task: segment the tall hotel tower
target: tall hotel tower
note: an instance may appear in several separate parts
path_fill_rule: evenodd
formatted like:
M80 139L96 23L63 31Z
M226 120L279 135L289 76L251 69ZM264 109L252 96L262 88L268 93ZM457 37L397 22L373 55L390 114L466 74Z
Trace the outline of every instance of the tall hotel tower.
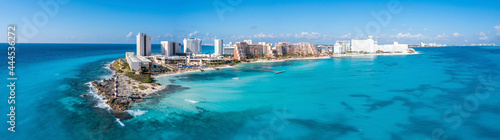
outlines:
M181 53L181 44L177 42L167 41L161 41L161 54L165 56L174 56L179 53Z
M202 52L202 48L201 41L202 43L201 39L195 38L197 39L193 38L188 38L190 39L185 39L183 40L184 46L184 53L185 53L201 54Z
M219 56L223 55L223 40L221 39L215 39L214 43L214 47L215 55L221 55Z
M151 37L144 33L139 33L137 36L137 55L142 56L150 56L151 54Z

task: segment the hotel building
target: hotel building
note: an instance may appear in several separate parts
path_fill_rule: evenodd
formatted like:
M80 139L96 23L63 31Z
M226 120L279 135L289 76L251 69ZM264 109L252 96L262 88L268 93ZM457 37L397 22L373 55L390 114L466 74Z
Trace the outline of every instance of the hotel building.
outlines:
M222 56L224 52L222 51L224 51L223 48L223 40L221 39L215 39L214 42L214 49L215 53L213 54L217 55Z
M356 40L352 39L351 44L351 51L353 51L363 53L374 53L378 50L376 50L377 41L373 40L373 36L367 36L370 37L366 40Z
M258 42L260 43L258 44L263 46L263 54L266 56L272 56L273 54L273 52L272 47L273 47L271 43L263 42Z
M184 53L186 53L201 54L202 52L202 44L201 46L202 41L201 39L195 38L188 38L190 39L185 39L183 40L184 46Z
M335 54L343 54L348 52L367 53L372 53L370 54L377 53L408 53L408 44L400 44L397 42L392 43L394 44L382 45L378 45L378 43L375 39L374 41L372 36L369 36L369 39L365 40L351 40L350 45L347 45L350 43L347 41L339 41L335 44L334 49Z
M150 56L151 54L151 37L144 33L139 33L137 36L137 42L136 40L137 50L137 55L140 56Z
M161 55L169 57L170 56L174 56L179 53L181 53L181 44L179 42L165 41L161 41Z
M144 67L147 68L149 68L151 65L151 61L146 58L142 56L136 55L134 55L134 52L126 52L126 60L131 70L137 71Z
M349 50L350 52L350 42L348 41L337 41L334 46L334 53L337 54L344 54L348 52Z
M248 39L249 40L244 40L244 42L246 42L248 44L253 44L252 40Z

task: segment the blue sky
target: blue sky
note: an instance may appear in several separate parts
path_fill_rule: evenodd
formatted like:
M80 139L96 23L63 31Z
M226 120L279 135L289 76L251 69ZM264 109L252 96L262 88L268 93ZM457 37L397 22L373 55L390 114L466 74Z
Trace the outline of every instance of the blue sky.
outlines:
M352 38L364 38L368 35L372 35L381 43L389 43L393 41L410 44L429 43L433 42L444 44L500 43L500 0L483 0L479 1L467 0L364 0L234 0L145 0L139 1L115 0L48 0L30 1L26 0L10 1L2 0L0 10L2 19L0 25L4 26L0 31L6 33L8 24L16 24L18 28L18 42L43 43L135 43L135 35L140 32L146 33L152 36L152 42L156 44L162 41L180 41L184 38L193 37L204 39L204 43L213 43L214 38L224 39L224 43L242 41L246 39L251 39L255 42L264 41L273 43L280 42L309 42L319 44L332 44L338 40L348 40ZM44 9L44 3L54 4L58 6L48 6L49 12ZM0 34L1 42L6 42L7 34Z

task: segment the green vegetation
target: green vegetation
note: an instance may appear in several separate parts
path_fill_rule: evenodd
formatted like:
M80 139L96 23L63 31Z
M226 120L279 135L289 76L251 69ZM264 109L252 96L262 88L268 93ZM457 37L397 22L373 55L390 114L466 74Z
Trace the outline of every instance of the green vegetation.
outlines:
M147 89L145 86L141 85L139 85L139 89L142 90L143 90Z
M136 74L133 72L128 72L126 73L125 74L125 75L132 79L133 79L142 83L153 83L153 78L148 74Z
M121 59L118 59L112 64L115 69L116 67L116 71L119 73L130 72L132 72L132 71L129 66L128 63L124 63L123 60L124 62L124 58L119 58Z
M235 60L232 62L228 64L231 65L231 66L237 64L241 62L239 60Z

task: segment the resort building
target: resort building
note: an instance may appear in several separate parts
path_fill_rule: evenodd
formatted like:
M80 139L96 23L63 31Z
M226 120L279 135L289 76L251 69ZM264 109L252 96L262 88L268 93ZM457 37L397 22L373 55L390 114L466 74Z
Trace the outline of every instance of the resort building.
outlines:
M134 55L134 52L126 52L126 60L129 65L130 69L136 71L137 71L144 67L145 68L150 68L151 64L152 61L151 61L146 58L142 56L136 55Z
M171 56L175 56L176 54L181 53L181 44L179 42L165 41L161 41L161 55L167 56L167 57Z
M248 44L253 44L252 40L248 39L249 40L244 40L244 42L246 42Z
M334 46L334 53L337 54L344 54L348 52L349 50L350 52L350 42L348 41L337 41Z
M400 44L397 42L392 43L394 44L384 45L378 45L378 43L375 39L374 41L372 36L369 36L369 39L365 40L355 40L353 39L349 48L347 48L347 52L368 53L407 53L408 51L408 44ZM337 54L341 54L345 52L345 48L343 51L343 45L338 42L339 44L339 53Z
M394 42L394 44L384 45L378 45L378 49L377 52L379 53L383 52L384 53L407 53L408 51L408 44L399 44L398 42Z
M286 48L290 46L290 43L284 42L280 42L277 44L275 44L276 55L279 56L281 56L287 54L287 50Z
M264 55L269 57L273 56L273 52L272 47L274 46L270 43L264 42L258 42L260 43L258 44L263 46L263 53Z
M224 48L223 49L223 54L227 54L231 55L234 54L234 47L226 47Z
M287 55L298 55L302 56L307 55L314 55L319 54L319 53L314 44L306 43L291 44L287 42L281 42L275 45L276 55L280 56Z
M184 53L201 54L202 52L202 40L197 38L188 38L190 39L185 39L183 40L184 46Z
M215 39L214 42L214 51L215 53L213 54L218 55L222 56L223 54L223 50L224 52L223 47L223 40L221 39Z
M139 33L137 36L137 42L136 40L137 50L137 55L140 56L150 56L151 54L151 37L144 33Z
M234 53L234 58L238 60L247 59L258 57L262 57L263 55L263 45L255 44L248 44L245 42L239 42L235 44Z

